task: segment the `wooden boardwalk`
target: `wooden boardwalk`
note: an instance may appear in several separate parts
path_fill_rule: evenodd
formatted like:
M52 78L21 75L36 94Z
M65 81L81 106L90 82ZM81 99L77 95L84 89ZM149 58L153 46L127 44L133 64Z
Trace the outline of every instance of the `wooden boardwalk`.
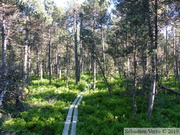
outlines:
M66 135L70 134L71 135L76 135L76 125L78 118L78 106L82 99L82 95L85 90L80 93L79 94L72 104L69 108L68 114L67 115L66 120L64 124L64 127L62 135Z

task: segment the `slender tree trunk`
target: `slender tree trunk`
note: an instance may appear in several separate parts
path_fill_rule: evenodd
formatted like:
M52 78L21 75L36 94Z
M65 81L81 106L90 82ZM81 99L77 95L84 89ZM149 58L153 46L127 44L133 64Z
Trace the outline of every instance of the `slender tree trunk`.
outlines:
M44 59L43 58L42 63L43 74L43 78L45 78L46 70L46 64Z
M130 78L131 68L130 61L130 57L128 55L127 68L127 72L128 78Z
M41 51L38 51L38 58L39 56L38 61L39 66L37 67L39 67L38 72L40 73L38 73L41 81L43 78L43 60L39 57L42 56L42 51L43 53L42 46L38 46L40 47L39 50Z
M177 79L177 75L176 64L176 40L175 35L176 37L175 31L175 27L173 30L173 48L174 62L174 69L175 81L175 83Z
M51 62L51 31L49 27L49 37L48 50L48 60L49 74L49 84L53 83L52 82L52 71L51 67L52 69Z
M82 36L83 22L83 15L81 12L80 16L80 20L81 18L80 23L80 59L79 66L80 64L79 70L80 72L78 73L84 73L84 62L85 64L84 59L86 59L82 57L86 57L82 54L84 54L83 45L82 39L83 35Z
M96 87L96 77L97 73L96 66L97 68L96 62L95 49L95 36L94 38L95 30L95 16L93 16L93 35L92 39L93 37L92 50L92 60L93 74L93 88L95 91Z
M39 49L37 45L36 50L36 73L39 77Z
M80 54L79 67L79 74L82 73L84 73L83 60L84 60L83 57L83 50L82 45L81 43Z
M77 85L80 79L79 68L78 51L78 47L77 34L77 16L76 9L77 11L76 4L76 0L74 0L74 38L75 52L75 73L76 79L76 83Z
M180 50L180 47L176 44L180 42L178 42L178 37L180 36L176 35L176 28L174 28L174 44L173 42L174 46L173 49L174 47L174 53L173 51L174 55L174 72L176 80L180 81L180 62L178 62L179 60L178 59L180 56L178 50Z
M60 60L60 56L58 55L59 53L58 54L56 56L56 79L60 78L60 66L59 62ZM59 50L58 48L58 53L59 51Z
M63 77L62 76L62 70L60 68L59 73L59 78Z
M7 28L7 21L5 17L5 13L2 18L3 18L2 23L2 64L3 68L2 69L4 74L6 67L6 61L7 53L6 55L7 46L8 36L9 36Z
M25 82L27 80L28 72L27 68L28 66L28 42L29 30L27 24L28 26L28 18L30 17L26 16L26 26L25 31L26 35L25 39L24 54L23 70L24 77L23 75L23 78Z
M136 96L136 90L137 84L136 73L137 65L136 54L136 50L135 50L134 54L133 58L134 56L134 75L133 82L134 80L133 85L133 92L132 90L133 96L133 112L134 120L136 118L137 110Z
M31 69L32 71L31 66L32 62L31 55L31 46L29 46L28 49L28 57L29 55L28 60L28 72L27 70L28 74L28 79L31 74Z
M168 34L167 25L166 28L166 40L165 53L165 63L166 67L165 69L166 71L165 76L168 80L169 76L168 65Z
M66 49L66 87L68 87L69 77L69 65L70 67L69 63L70 65L69 58L70 60L69 55L69 47L67 42Z
M101 40L102 48L103 59L103 63L104 73L106 77L106 58L105 49L105 45L104 32L103 26L101 23L101 38L102 42Z
M151 59L152 71L152 81L150 93L149 103L148 112L148 117L151 117L152 115L152 113L154 105L155 95L157 88L157 66L156 68L157 60L157 42L158 44L157 39L158 30L157 27L157 0L155 0L155 44L154 46L153 37L152 27L151 20L150 9L148 9L148 13L149 11L148 15L149 29L149 34L151 45L151 51L152 55ZM149 0L148 3L149 5Z
M131 57L127 56L127 75L129 79L130 77L131 67L130 63L132 62L130 62L130 58ZM128 47L129 46L128 33L126 33L126 47Z
M43 63L41 61L40 66L40 79L43 80Z
M96 61L94 57L93 64L93 88L95 91L96 87L96 74L97 76L96 71Z
M89 56L91 56L91 57L88 58L89 64L89 68L87 62L86 63L87 67L86 65L86 68L90 74L91 70L93 73L93 62L92 61L93 57L92 59L93 55L92 57L92 51L91 54L89 52Z
M155 0L155 20L154 18L155 22L154 20L155 24L155 45L154 52L155 60L154 58L155 62L155 74L156 78L155 76L156 80L156 94L158 91L157 92L158 84L158 78L159 80L158 71L158 66L157 68L158 60L157 52L158 44L158 0Z
M23 69L24 73L24 81L28 80L27 79L27 67L28 53L28 47L27 42L24 48L24 71Z
M137 46L136 48L137 44L135 42L133 48L134 52L133 54L134 64L134 71L133 86L133 92L132 90L133 96L133 112L134 120L136 118L137 110L136 94L137 80L137 76L136 78L137 74L136 76L137 72L137 55L136 57L137 53ZM135 41L136 41L138 40L137 39L137 33L135 36Z
M0 107L2 107L5 94L6 94L6 90L9 83L10 82L5 82L4 75L5 77L6 63L6 54L7 44L8 36L7 27L7 23L5 18L5 14L4 12L2 19L3 17L2 24L2 77L4 82L0 82L2 83L6 84L5 85L4 89L1 90L0 99ZM4 4L3 5L4 7ZM4 10L5 12L5 9Z
M180 60L179 59L180 55L178 55L178 51L177 50L180 50L180 46L179 48L176 46L177 47L176 50L175 64L176 68L176 77L180 83ZM180 85L179 86L180 88Z

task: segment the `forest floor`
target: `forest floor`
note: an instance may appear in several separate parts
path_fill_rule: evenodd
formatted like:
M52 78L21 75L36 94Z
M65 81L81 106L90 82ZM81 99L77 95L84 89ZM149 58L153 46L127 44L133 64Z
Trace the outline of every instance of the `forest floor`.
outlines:
M116 77L109 83L112 87L112 98L109 98L108 91L102 78L99 77L96 90L87 90L83 95L83 99L80 104L78 108L78 112L77 135L123 135L123 129L126 127L156 127L167 128L180 127L180 97L169 92L164 92L164 90L159 90L159 93L156 95L155 104L152 117L147 119L147 114L148 98L142 97L141 92L137 91L137 103L138 109L136 119L134 119L132 111L132 95L131 91L127 91L126 88L127 82L117 77ZM50 86L47 79L41 80L33 80L29 87L30 91L29 93L23 102L26 109L20 112L16 112L12 113L10 117L0 121L1 126L0 130L6 132L13 133L17 135L58 135L62 133L64 126L64 122L66 118L68 112L68 108L72 103L77 96L86 86L86 81L82 81L76 86L74 81L70 81L67 89L65 81L54 81ZM171 80L164 82L164 86L165 85L175 90L178 90L177 85L173 85L175 84ZM87 76L82 76L82 79L87 79ZM92 82L88 79L89 83Z

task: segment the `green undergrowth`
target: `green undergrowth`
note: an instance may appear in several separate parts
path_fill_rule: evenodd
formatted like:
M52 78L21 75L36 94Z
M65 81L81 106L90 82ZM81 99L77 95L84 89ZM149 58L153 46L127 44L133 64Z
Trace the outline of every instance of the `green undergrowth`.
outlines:
M176 80L172 74L168 79L164 79L162 83L164 85L167 87L180 92L180 83L177 79Z
M1 128L2 131L1 134L9 133L13 133L17 135L57 135L61 134L64 126L64 122L66 118L68 110L68 108L72 103L80 91L85 88L86 85L84 81L81 81L76 87L75 82L76 81L70 81L69 84L69 88L65 87L66 83L63 81L53 81L51 85L49 85L49 80L45 79L41 81L39 80L33 80L30 85L29 88L30 89L29 93L24 102L24 105L26 105L27 110L20 112L15 112L11 114L11 118L5 119Z
M112 98L109 98L105 83L102 81L97 81L97 88L95 91L91 90L86 91L83 97L83 99L79 107L78 121L77 126L77 135L123 135L123 129L132 127L135 128L152 128L150 127L159 128L169 128L180 127L180 97L173 94L164 94L163 92L159 92L156 96L154 108L152 117L150 118L147 117L148 103L148 98L143 98L139 95L137 98L137 114L135 120L133 116L132 105L132 95L129 90L129 95L123 86L127 83L122 79L116 78L110 82L112 90Z
M89 89L85 91L83 98L78 108L78 112L77 135L123 135L123 129L132 127L137 128L148 128L152 127L165 128L169 128L180 127L180 97L172 93L166 93L162 90L159 90L158 94L156 95L154 107L153 114L151 118L147 118L148 102L148 94L145 98L140 94L138 94L137 99L137 114L135 120L133 116L132 105L132 91L126 88L127 86L131 86L129 81L125 79L116 76L112 78L107 78L110 80L109 83L111 87L112 93L112 98L110 98L107 87L103 80L102 76L98 75L97 86L96 90ZM76 86L74 80L70 80L68 84L68 89L66 86L66 82L62 80L54 81L49 86L49 81L45 79L41 81L39 80L33 80L29 87L30 91L27 93L28 95L24 101L24 105L28 108L24 111L12 114L12 118L5 119L1 128L4 131L1 133L13 133L16 135L58 135L62 133L64 125L65 120L68 112L68 108L72 103L80 91L85 90L87 81L91 85L93 79L89 72L85 74L81 75L81 80ZM164 82L167 85L172 87L173 83L173 79L168 81ZM138 88L137 93L140 91Z

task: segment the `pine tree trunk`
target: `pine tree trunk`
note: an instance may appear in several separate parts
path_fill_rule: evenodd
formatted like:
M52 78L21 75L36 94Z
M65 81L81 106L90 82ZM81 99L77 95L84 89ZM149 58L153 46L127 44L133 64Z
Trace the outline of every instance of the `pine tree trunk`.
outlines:
M96 89L96 60L95 60L95 56L94 56L95 55L95 52L93 53L93 88L95 90ZM94 50L95 51L95 50Z
M134 64L134 71L133 86L133 92L132 90L133 96L133 112L134 120L136 118L137 110L136 94L137 80L137 76L136 78L137 74L136 76L137 72L137 58L136 54L137 56L136 52L137 54L136 44L136 42L133 47L134 49L133 48L134 52L133 54ZM135 40L137 40L137 35L135 35Z
M28 53L28 47L27 42L24 48L24 65L23 68L24 66L23 72L24 70L24 81L28 80L27 79L27 67Z
M66 87L68 87L69 79L69 65L70 67L69 63L70 65L69 58L70 60L69 55L69 49L68 44L67 42L66 49Z
M53 83L52 82L52 71L51 67L52 69L51 64L51 31L49 27L49 37L48 50L48 61L49 75L49 84Z
M173 49L174 47L174 53L173 51L174 55L174 72L176 80L180 81L180 60L179 59L180 55L178 51L179 49L180 51L180 46L176 45L179 43L178 39L179 41L178 37L180 36L176 35L176 28L174 28L174 44L173 42L174 46Z
M165 76L168 80L169 76L168 65L168 34L167 25L166 27L166 40L165 53L165 63L166 67L165 70L166 70L165 72Z
M39 77L39 49L37 45L36 50L36 73Z
M59 57L57 52L56 57L56 79L60 78L59 77Z
M28 79L31 74L31 70L32 66L31 67L32 62L31 55L31 46L29 46L28 49L28 69L27 73L28 73L27 75Z
M7 26L7 22L5 18L5 16L3 16L2 27L2 63L3 69L2 67L3 73L5 72L6 64L6 57L7 43L8 37Z
M95 31L95 16L93 16L93 35L92 39L93 37L92 50L92 60L93 74L93 88L95 91L96 87L96 78L97 72L96 68L97 68L96 62L95 49L95 45L96 47L95 42L95 36L94 38Z
M79 68L78 51L78 47L77 34L77 20L76 9L77 11L76 4L76 0L74 2L74 38L75 52L75 73L76 79L76 83L77 85L80 79Z
M130 59L128 55L128 58L127 68L127 72L128 78L130 78L131 68L130 63Z
M26 26L25 31L26 35L25 39L24 54L23 69L23 73L24 75L23 78L25 82L27 80L28 72L27 68L28 66L28 42L29 30L27 24L28 26L28 16L26 16Z
M81 21L80 22L80 59L79 66L80 64L79 69L80 72L78 73L84 73L85 69L84 70L85 66L83 65L85 65L84 62L85 64L84 58L85 60L84 56L85 58L84 53L83 44L82 40L83 34L82 35L83 23L83 15L81 12L80 17Z
M43 63L41 61L39 68L40 66L40 79L43 80Z
M82 43L81 45L80 52L79 65L79 74L82 73L84 73L84 66L83 63L84 65L83 60L84 60L83 57L83 52Z
M47 76L46 67L46 62L43 58L42 64L43 68L43 78L45 78L46 74Z
M101 38L102 42L101 40L102 44L102 48L103 58L103 63L104 73L106 77L106 58L105 49L105 45L104 32L103 25L101 25Z
M153 34L151 20L150 9L148 9L148 16L149 30L149 34L151 46L151 51L152 55L151 57L152 73L152 79L150 93L149 103L148 112L148 117L151 117L152 115L152 113L154 105L155 95L157 88L157 78L158 80L157 71L157 45L158 43L157 38L158 34L157 21L157 0L155 0L155 40L153 38ZM155 41L155 43L153 42ZM149 2L148 3L149 5Z

